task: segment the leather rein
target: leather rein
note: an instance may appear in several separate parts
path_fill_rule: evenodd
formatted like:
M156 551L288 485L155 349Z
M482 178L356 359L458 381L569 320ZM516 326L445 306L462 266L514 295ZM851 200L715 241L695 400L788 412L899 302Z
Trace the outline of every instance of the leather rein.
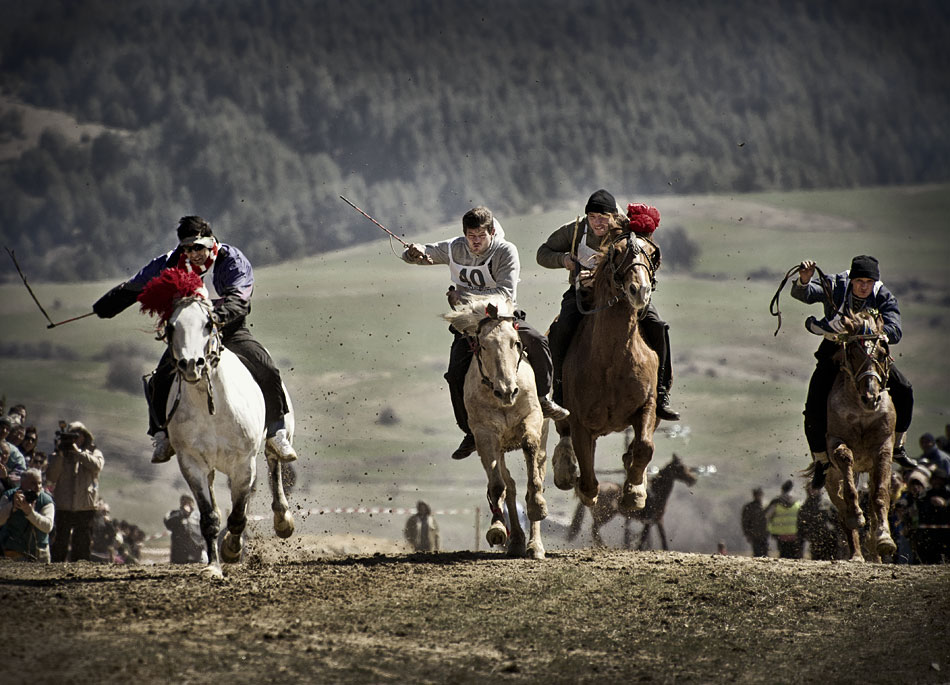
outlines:
M601 306L590 309L584 307L580 293L580 288L575 287L575 294L578 311L584 315L591 315L614 305L623 298L623 280L630 271L638 267L646 269L650 279L652 289L656 290L656 272L659 265L660 253L660 248L652 239L645 236L639 236L633 233L623 233L611 241L605 257L606 268L610 268L611 286L618 291ZM654 254L648 254L639 244L638 240L643 240L654 247ZM619 263L615 264L614 260L619 251L618 244L626 239ZM581 264L575 261L575 283L577 283ZM644 255L646 259L638 262L639 255Z
M480 342L480 338L483 333L483 329L490 323L501 323L509 320L517 331L516 317L512 316L487 316L479 321L474 338L470 338L470 345L477 363L478 370L481 377L481 382L491 390L494 391L494 383L485 372L483 366L481 358L481 352L482 346ZM522 360L527 355L523 348L519 355L516 367L516 374Z

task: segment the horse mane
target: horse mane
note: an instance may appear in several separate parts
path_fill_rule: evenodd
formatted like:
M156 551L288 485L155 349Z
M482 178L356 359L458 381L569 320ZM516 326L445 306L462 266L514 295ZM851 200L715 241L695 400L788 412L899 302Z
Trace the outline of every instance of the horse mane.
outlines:
M489 305L494 305L499 317L512 317L514 310L513 303L507 297L500 295L486 295L484 296L472 296L464 303L460 304L456 310L443 314L443 318L454 328L461 333L468 335L474 335L478 327L479 322L488 316L487 310Z
M164 269L158 276L151 279L137 298L141 306L141 311L150 315L159 315L158 326L162 326L171 317L178 301L184 298L198 296L203 292L204 286L201 278L198 274L178 268Z
M879 334L883 329L883 319L878 310L874 309L864 309L844 316L843 323L846 329L850 335L875 334Z

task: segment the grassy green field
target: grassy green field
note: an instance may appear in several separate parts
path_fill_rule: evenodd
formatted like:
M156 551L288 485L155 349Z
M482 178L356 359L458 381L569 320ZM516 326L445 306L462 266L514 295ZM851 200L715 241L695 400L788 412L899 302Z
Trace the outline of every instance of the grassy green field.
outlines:
M814 258L826 273L846 269L853 254L870 253L882 260L882 277L901 302L905 337L893 353L914 384L917 404L909 441L912 455L921 432L940 432L950 420L949 365L945 339L950 319L947 230L950 213L950 185L722 196L638 197L659 207L663 220L656 237L662 246L664 230L681 225L702 250L692 274L662 272L654 303L670 323L676 376L673 398L684 417L675 435L662 424L654 463L662 466L674 451L692 465L715 465L717 470L690 490L676 489L666 524L676 550L713 552L718 538L738 552L746 549L738 531L738 510L753 486L762 484L768 494L809 462L801 427L801 410L818 340L803 329L803 319L818 312L782 293L783 326L777 337L768 304L783 274L803 258ZM257 270L252 320L254 332L278 360L298 412L299 484L291 498L300 509L301 531L399 537L405 514L309 514L322 507L410 508L421 498L438 510L464 510L440 517L446 548L473 548L475 507L484 507L485 477L476 458L457 463L447 457L459 440L443 378L451 338L440 316L446 309L447 268L409 266L394 258L383 235L377 243ZM84 420L107 456L100 490L118 517L134 521L150 532L161 531L161 518L186 488L174 464L150 466L144 402L139 394L108 389L105 382L118 341L141 349L129 362L145 371L162 353L148 319L132 308L110 322L91 318L50 330L7 261L0 293L4 352L0 390L8 403L23 402L40 430L42 447L50 446L58 418ZM533 253L548 234L579 211L579 205L521 217L498 217L523 258L518 301L536 327L545 329L556 313L566 274L536 266ZM31 284L55 321L82 314L114 281L65 285ZM610 436L598 443L598 469L619 469L622 436ZM556 490L549 476L547 494L554 521L571 516L574 495ZM389 226L417 241L442 239L458 231L455 225L419 230ZM269 507L263 492L254 499L253 511L265 514ZM379 422L380 415L393 413L396 423ZM563 542L550 533L549 550Z

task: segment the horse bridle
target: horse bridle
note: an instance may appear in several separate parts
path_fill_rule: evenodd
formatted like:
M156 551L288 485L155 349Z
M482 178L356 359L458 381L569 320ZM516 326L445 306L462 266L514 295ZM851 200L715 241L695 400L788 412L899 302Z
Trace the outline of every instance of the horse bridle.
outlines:
M869 332L867 323L865 323L865 333L850 335L846 336L841 342L845 355L842 367L851 379L857 389L862 379L869 376L876 379L881 389L885 386L893 360L885 350L882 360L878 358L878 350L885 338L881 335ZM864 357L857 370L853 370L848 362L847 347L855 343L860 343Z
M494 385L492 381L484 371L480 353L482 348L478 338L482 335L483 328L489 323L494 322L501 323L509 320L517 331L516 317L512 316L493 316L489 315L479 321L476 330L475 335L470 341L474 357L475 357L482 384L487 386L490 390L494 391ZM516 372L520 368L520 364L526 353L522 347L516 367Z
M177 309L196 301L204 310L212 328L211 332L205 345L204 356L207 361L202 367L199 377L196 381L189 381L184 377L182 369L178 366L172 345L172 339L173 329L170 323L166 324L162 338L170 348L172 359L176 362L173 366L178 382L178 386L174 403L166 419L166 425L171 419L178 407L181 395L182 382L197 383L204 377L207 381L209 414L214 415L215 411L213 386L211 380L211 371L216 368L220 361L223 344L221 331L216 320L212 315L212 306L202 297L190 297L181 299L176 308Z
M619 291L604 304L593 309L586 309L581 300L580 289L575 289L575 293L578 309L583 315L590 315L612 306L623 298L623 281L631 270L637 267L646 269L649 276L652 289L656 290L656 272L659 266L660 252L659 246L651 239L645 236L639 236L632 233L622 233L610 243L605 257L606 267L610 269L611 284ZM638 240L643 240L654 247L654 253L648 254L640 245ZM622 240L626 240L619 263L615 264L614 260L619 250L618 245ZM642 254L647 258L641 262L637 261L637 257Z

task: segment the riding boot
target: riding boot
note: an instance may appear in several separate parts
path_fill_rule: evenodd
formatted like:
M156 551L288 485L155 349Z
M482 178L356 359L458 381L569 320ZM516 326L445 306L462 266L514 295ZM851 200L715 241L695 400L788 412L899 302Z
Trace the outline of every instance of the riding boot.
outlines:
M548 397L544 396L545 397L539 397L539 400L542 412L544 418L550 418L555 421L559 421L567 418L570 414L569 410L563 407Z
M668 391L659 387L657 394L657 399L656 416L663 420L672 421L676 421L680 420L681 416L678 412L672 409L669 405L670 401Z
M460 460L468 457L475 451L476 447L474 438L471 433L466 433L458 447L452 454L451 458L455 460Z
M905 469L912 469L916 467L917 463L908 457L904 443L905 442L906 432L895 433L893 453L893 462Z
M145 378L145 392L149 413L149 424L148 435L152 436L153 448L151 463L158 464L168 462L176 452L169 442L165 427L167 422L166 409L171 388L174 378L174 368L171 355L166 351L154 372Z

